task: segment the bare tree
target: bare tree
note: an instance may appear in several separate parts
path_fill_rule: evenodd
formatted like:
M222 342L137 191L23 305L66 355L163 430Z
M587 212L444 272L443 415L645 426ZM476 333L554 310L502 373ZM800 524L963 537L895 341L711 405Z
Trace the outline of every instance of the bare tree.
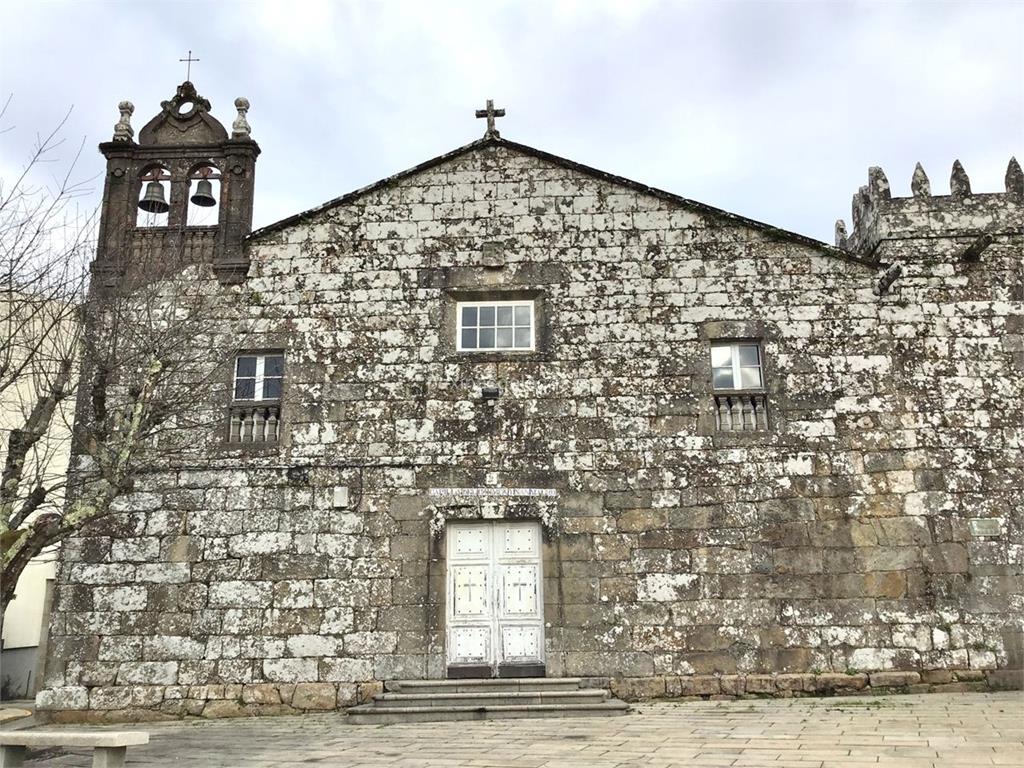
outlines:
M28 560L49 544L38 533L59 513L64 502L65 471L70 431L70 408L75 392L75 369L81 337L77 314L83 300L85 270L94 237L94 216L80 212L76 203L87 187L73 178L80 145L69 163L59 164L60 135L70 111L49 134L37 137L24 169L13 180L0 179L0 431L2 468L0 490L0 623L18 577ZM37 178L54 162L64 169L47 183L36 183ZM7 115L9 98L0 111L0 121Z
M130 491L139 468L165 462L187 447L173 438L222 423L224 414L203 405L211 382L225 379L230 354L211 354L211 349L223 348L211 289L202 289L208 265L187 263L182 257L185 231L166 231L151 250L133 254L131 267L119 268L115 286L95 286L87 293L87 270L95 240L95 215L82 215L73 204L85 188L71 180L78 153L52 186L30 186L31 172L54 159L64 121L51 133L38 139L25 171L9 185L0 184L0 464L0 623L22 571L31 559L93 521L112 513L117 499ZM244 336L235 323L229 350ZM55 457L71 455L70 473ZM72 430L72 405L78 403Z

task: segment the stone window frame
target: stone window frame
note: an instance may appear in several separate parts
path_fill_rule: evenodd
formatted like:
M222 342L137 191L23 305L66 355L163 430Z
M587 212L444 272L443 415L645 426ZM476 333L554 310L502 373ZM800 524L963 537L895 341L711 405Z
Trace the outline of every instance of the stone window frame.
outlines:
M711 354L712 376L712 384L716 392L747 392L760 393L764 391L765 378L764 373L764 366L765 356L762 342L758 339L718 339L710 342L709 347ZM730 367L732 375L733 387L719 387L714 384L714 372L717 368L714 364L714 350L725 348L730 350ZM741 347L756 348L758 359L756 366L743 365L739 351ZM759 384L755 386L743 386L741 373L743 368L757 368ZM741 386L736 386L737 382Z
M514 362L541 361L550 359L550 342L547 325L548 309L546 291L538 288L481 286L450 288L444 289L443 296L439 340L441 358L450 361L479 362ZM496 302L501 301L530 301L533 305L533 350L459 350L457 342L458 324L458 306L460 302Z
M702 363L699 374L694 379L694 392L698 400L697 434L712 438L716 447L762 443L783 431L785 423L785 414L783 409L785 377L777 370L775 356L767 354L767 346L779 338L780 334L773 324L759 320L721 320L703 322L698 329ZM710 348L716 343L758 343L761 363L762 387L758 389L716 390L713 385ZM725 392L750 392L763 393L767 401L767 427L746 431L725 431L717 429L714 405L714 395Z
M223 408L224 416L220 430L219 447L225 450L243 450L250 453L276 453L282 446L286 437L284 404L288 390L288 375L289 367L287 350L283 344L278 346L255 347L234 349L230 363L226 368L226 382L227 402ZM279 397L262 399L235 399L235 387L237 364L239 358L252 356L261 357L282 356L281 392ZM278 439L274 441L251 442L231 441L232 416L241 405L276 405L278 410Z
M477 354L519 352L531 352L536 350L536 302L532 300L519 299L507 300L490 299L486 300L463 300L456 300L456 327L455 331L456 351L460 353L467 352ZM529 308L529 346L517 347L515 343L514 333L511 347L497 346L497 338L494 347L463 347L463 308L475 308L479 311L484 308L494 307L496 313L501 307L511 307L514 314L516 309L524 306ZM512 330L517 331L520 327L513 320ZM478 324L477 329L485 327ZM499 328L496 322L495 329Z
M236 354L233 367L232 386L231 390L233 403L246 402L280 402L281 398L280 394L275 397L265 397L263 385L267 378L276 379L281 379L281 387L283 391L285 358L284 352L246 352ZM237 393L237 385L239 380L238 369L238 362L244 358L256 358L256 367L253 376L244 376L240 378L253 380L254 392L253 398L238 398ZM266 359L281 357L281 375L267 377L265 373Z

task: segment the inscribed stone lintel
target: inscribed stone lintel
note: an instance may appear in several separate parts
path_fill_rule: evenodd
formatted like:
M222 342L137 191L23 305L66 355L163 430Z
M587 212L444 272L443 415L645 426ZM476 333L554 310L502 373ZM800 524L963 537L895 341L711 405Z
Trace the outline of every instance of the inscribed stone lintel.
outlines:
M557 490L545 488L517 488L497 487L493 488L479 487L472 488L428 488L428 496L435 497L457 496L472 497L557 497Z
M448 522L454 520L539 520L544 528L555 530L558 516L557 490L553 489L511 488L431 488L426 495L435 499L435 503L427 508L432 535L439 536Z

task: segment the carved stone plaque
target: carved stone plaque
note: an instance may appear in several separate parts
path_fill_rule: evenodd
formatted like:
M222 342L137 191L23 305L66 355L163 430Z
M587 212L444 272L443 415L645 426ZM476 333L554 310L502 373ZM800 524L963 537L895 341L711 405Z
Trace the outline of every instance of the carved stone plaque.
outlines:
M1002 521L998 518L971 518L968 523L971 534L976 537L991 537L1000 536L1002 531Z

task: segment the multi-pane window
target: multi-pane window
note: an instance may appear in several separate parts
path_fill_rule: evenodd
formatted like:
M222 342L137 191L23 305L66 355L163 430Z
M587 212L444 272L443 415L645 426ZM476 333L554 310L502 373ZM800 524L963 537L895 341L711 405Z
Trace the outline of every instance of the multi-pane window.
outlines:
M763 377L760 345L752 342L714 344L711 348L711 358L714 390L759 390L763 388Z
M459 302L457 308L458 317L457 330L457 350L462 351L516 350L533 350L535 346L534 302L530 301L491 301L487 302Z
M230 408L228 443L276 443L280 440L281 424L281 400L284 368L284 358L281 353L271 354L249 354L237 356L235 363L233 386L233 401Z
M279 353L268 355L241 355L236 360L234 386L234 400L275 400L281 398L284 358Z
M711 345L712 384L714 392L713 405L716 427L720 432L768 430L767 398L765 387L762 349L758 342L718 342Z

